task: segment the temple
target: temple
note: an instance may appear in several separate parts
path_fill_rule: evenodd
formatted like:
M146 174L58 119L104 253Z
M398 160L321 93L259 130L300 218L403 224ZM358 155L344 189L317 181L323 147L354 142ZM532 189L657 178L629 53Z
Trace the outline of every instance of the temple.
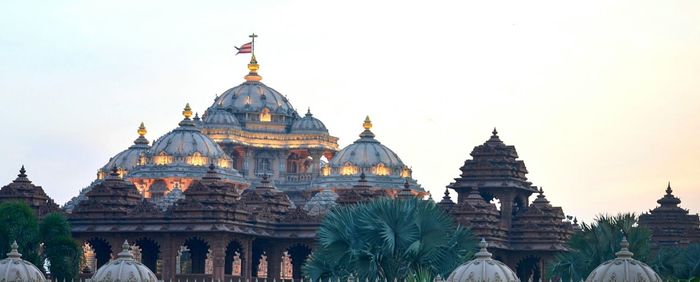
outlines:
M648 228L652 231L652 239L653 247L680 246L687 246L688 244L700 242L700 217L696 214L689 214L689 211L680 207L681 200L673 195L673 191L669 182L665 191L666 193L662 198L657 201L659 206L639 216L639 224Z
M438 204L451 214L461 225L470 227L475 236L484 238L490 242L494 256L516 270L519 277L536 281L543 277L547 262L557 254L568 250L566 243L578 227L575 222L567 220L561 207L552 206L545 196L542 188L537 189L526 177L527 170L523 161L518 159L518 155L514 146L503 144L495 128L489 139L483 144L475 147L471 153L472 159L467 159L461 169L461 175L447 187L457 191L457 203L453 202L446 189L444 197ZM538 193L533 202L528 201L533 193Z
M342 149L338 145L338 138L331 135L323 122L309 110L301 117L286 96L262 83L257 60L253 55L243 82L217 96L201 118L186 104L174 129L149 142L145 124L139 124L133 144L115 155L97 170L97 178L62 207L69 217L74 237L83 247L82 275L89 278L100 267L119 255L124 241L130 242L134 259L141 262L163 280L234 279L238 278L297 279L302 277L301 267L315 247L316 231L325 214L334 207L365 202L380 197L433 199L413 176L413 170L389 146L380 142L381 122L376 125L368 116L358 120L359 138ZM526 177L527 169L513 146L505 145L495 131L485 143L474 148L471 159L466 160L459 176L448 188L457 192L457 201L453 202L447 189L444 198L436 204L452 214L457 222L490 242L494 256L515 270L521 279L540 279L549 258L567 250L565 243L578 226L566 218L561 208L554 206L546 199L543 189L533 186ZM25 200L41 215L59 209L39 187L30 184L23 167L16 181L0 189L0 201Z

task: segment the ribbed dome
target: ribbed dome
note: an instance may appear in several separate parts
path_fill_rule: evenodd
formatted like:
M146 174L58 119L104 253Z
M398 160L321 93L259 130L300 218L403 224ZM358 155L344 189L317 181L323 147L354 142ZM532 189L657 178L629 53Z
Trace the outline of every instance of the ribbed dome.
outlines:
M328 133L328 131L324 124L318 119L313 117L309 109L304 117L295 121L292 125L291 132L294 133L320 133L318 132Z
M152 147L146 152L149 157L162 155L174 158L175 160L190 157L197 153L200 157L207 158L205 165L216 159L230 159L223 150L209 137L201 133L190 118L187 115L184 120L179 123L179 127L164 135L154 142ZM190 108L188 104L186 111ZM190 114L191 117L191 110L189 110Z
M285 96L275 90L258 81L247 81L224 92L216 99L214 104L210 109L220 105L230 110L234 113L260 113L265 108L269 109L270 113L291 117L299 116Z
M0 260L0 281L25 281L40 282L47 281L40 270L35 266L29 262L21 259L21 255L18 251L18 246L16 240L11 246L11 252L7 254L7 258Z
M325 214L332 208L338 205L336 201L339 196L338 194L329 189L325 189L315 194L305 205L304 209L308 214L313 215L321 215Z
M203 116L203 126L207 128L230 128L239 129L241 128L240 124L234 115L228 111L222 106L216 106L208 109Z
M450 275L446 281L451 282L482 281L482 282L499 281L505 282L514 281L520 281L517 276L508 266L497 260L492 259L492 254L488 252L486 248L488 245L483 238L479 244L481 249L476 255L475 259L467 262L457 267Z
M120 152L110 159L107 164L100 169L100 176L97 178L103 178L115 167L121 172L125 173L129 171L138 164L140 155L150 148L148 140L144 137L147 132L143 123L142 122L137 131L139 136L130 147L125 150Z
M652 268L645 264L632 258L633 253L628 250L629 244L625 237L622 239L620 251L616 253L616 258L605 262L592 271L590 275L587 277L586 282L601 281L638 281L659 282L663 281L660 277Z
M368 116L363 125L365 129L360 135L360 139L349 145L338 152L330 162L331 167L340 167L349 164L368 170L373 167L380 164L393 170L397 169L400 170L406 167L397 154L374 138L375 136L370 130L372 126Z
M134 260L134 256L129 249L130 247L129 243L126 240L122 246L123 250L118 255L117 259L113 260L99 268L92 278L92 281L97 282L128 281L155 282L158 280L155 274L147 267L141 263Z

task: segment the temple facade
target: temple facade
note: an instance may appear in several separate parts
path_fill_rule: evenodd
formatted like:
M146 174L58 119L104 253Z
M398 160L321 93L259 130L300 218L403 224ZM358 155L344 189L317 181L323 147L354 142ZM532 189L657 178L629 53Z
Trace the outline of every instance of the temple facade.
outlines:
M515 269L520 279L536 281L543 277L547 263L557 254L568 250L566 243L578 227L575 222L571 222L566 218L562 208L551 205L544 195L544 191L532 185L525 176L528 172L523 161L518 159L518 155L514 146L503 144L495 128L490 138L483 144L475 147L471 153L472 159L467 159L461 169L461 174L447 187L457 192L457 202L452 201L446 189L444 198L437 204L451 214L459 224L470 227L475 236L484 238L490 242L495 257ZM530 196L538 194L531 203Z
M83 246L84 258L81 268L84 277L89 277L101 266L118 256L124 241L130 242L134 259L141 262L161 279L191 280L240 278L298 279L302 277L301 267L315 246L316 231L325 214L335 206L356 204L382 197L432 199L413 176L413 170L389 146L380 142L369 117L365 117L358 140L340 149L337 138L331 135L325 124L309 111L301 117L285 96L262 83L257 60L253 55L242 84L224 91L200 117L187 104L182 111L182 118L174 129L151 142L146 138L147 130L144 124L139 125L133 144L110 159L98 170L96 179L63 206L63 210L68 214L74 237ZM578 226L566 219L561 208L551 205L542 191L528 182L526 168L513 146L505 145L495 130L489 140L476 147L462 168L460 176L447 188L457 192L457 202L452 201L447 190L445 196L437 205L454 216L456 221L490 242L494 256L513 268L523 280L540 278L548 260L558 253L568 251L564 244ZM37 186L30 183L23 169L16 181L0 189L0 200L25 199L40 215L59 209Z
M673 191L669 182L666 190L666 194L656 202L660 205L639 216L639 224L648 228L652 231L652 239L653 247L684 246L693 243L700 243L700 219L698 214L689 214L689 211L680 207L681 200L673 195Z

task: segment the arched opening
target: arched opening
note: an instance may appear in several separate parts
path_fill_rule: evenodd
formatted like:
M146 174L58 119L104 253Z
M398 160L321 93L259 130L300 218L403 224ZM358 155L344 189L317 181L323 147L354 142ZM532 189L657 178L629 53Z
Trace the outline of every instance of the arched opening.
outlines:
M512 216L515 217L517 213L519 213L525 206L525 202L522 197L518 196L516 196L513 200L512 212Z
M263 239L255 239L252 245L252 249L251 276L259 278L267 278L268 274L268 258L267 246L269 245L267 241Z
M291 278L295 279L299 279L303 278L302 268L311 253L311 248L305 245L300 244L291 247L287 249L286 255L290 258L291 270ZM283 268L281 273L285 275L285 269ZM283 267L285 262L283 258ZM288 265L285 267L290 267ZM284 278L285 276L281 276Z
M150 269L153 273L160 274L161 261L159 259L160 249L158 244L154 240L147 238L143 238L136 241L135 244L140 250L141 258L141 262Z
M540 257L528 257L523 259L517 264L516 273L520 281L538 281L542 278L541 267L542 266Z
M243 252L242 247L240 243L236 241L231 241L228 245L226 249L225 256L225 267L224 265L226 275L238 276L242 276L242 267L243 265L242 261L243 257Z
M211 273L212 271L208 269L212 264L209 245L204 240L197 238L190 238L181 246L178 252L176 273L185 274L200 274Z
M92 251L94 255L94 267L92 270L93 272L103 265L109 262L111 258L112 251L111 247L106 240L99 238L94 238L87 241L86 243L90 246Z

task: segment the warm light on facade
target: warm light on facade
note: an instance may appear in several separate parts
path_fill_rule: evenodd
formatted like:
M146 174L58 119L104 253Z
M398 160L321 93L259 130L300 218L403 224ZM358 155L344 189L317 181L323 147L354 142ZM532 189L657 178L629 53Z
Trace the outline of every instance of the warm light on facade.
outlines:
M166 165L172 163L172 156L167 155L165 152L160 152L159 154L153 157L153 163L157 165Z
M229 160L221 158L222 159L218 159L218 166L221 168L227 168L231 167L231 162Z
M208 163L208 159L207 157L203 157L199 152L196 152L191 155L192 156L187 157L187 163L191 165L198 166L203 166L207 164Z
M411 177L412 172L411 169L405 166L402 170L401 175L400 175L402 178Z
M357 167L348 162L343 166L340 169L340 174L343 175L353 175L357 173Z
M270 122L272 118L271 117L270 110L267 108L263 108L260 114L260 121L263 122Z
M373 174L379 176L386 176L390 174L390 169L386 167L383 163L380 163L375 166L372 169Z
M331 167L328 165L324 165L321 169L321 174L324 176L329 176L331 172Z

